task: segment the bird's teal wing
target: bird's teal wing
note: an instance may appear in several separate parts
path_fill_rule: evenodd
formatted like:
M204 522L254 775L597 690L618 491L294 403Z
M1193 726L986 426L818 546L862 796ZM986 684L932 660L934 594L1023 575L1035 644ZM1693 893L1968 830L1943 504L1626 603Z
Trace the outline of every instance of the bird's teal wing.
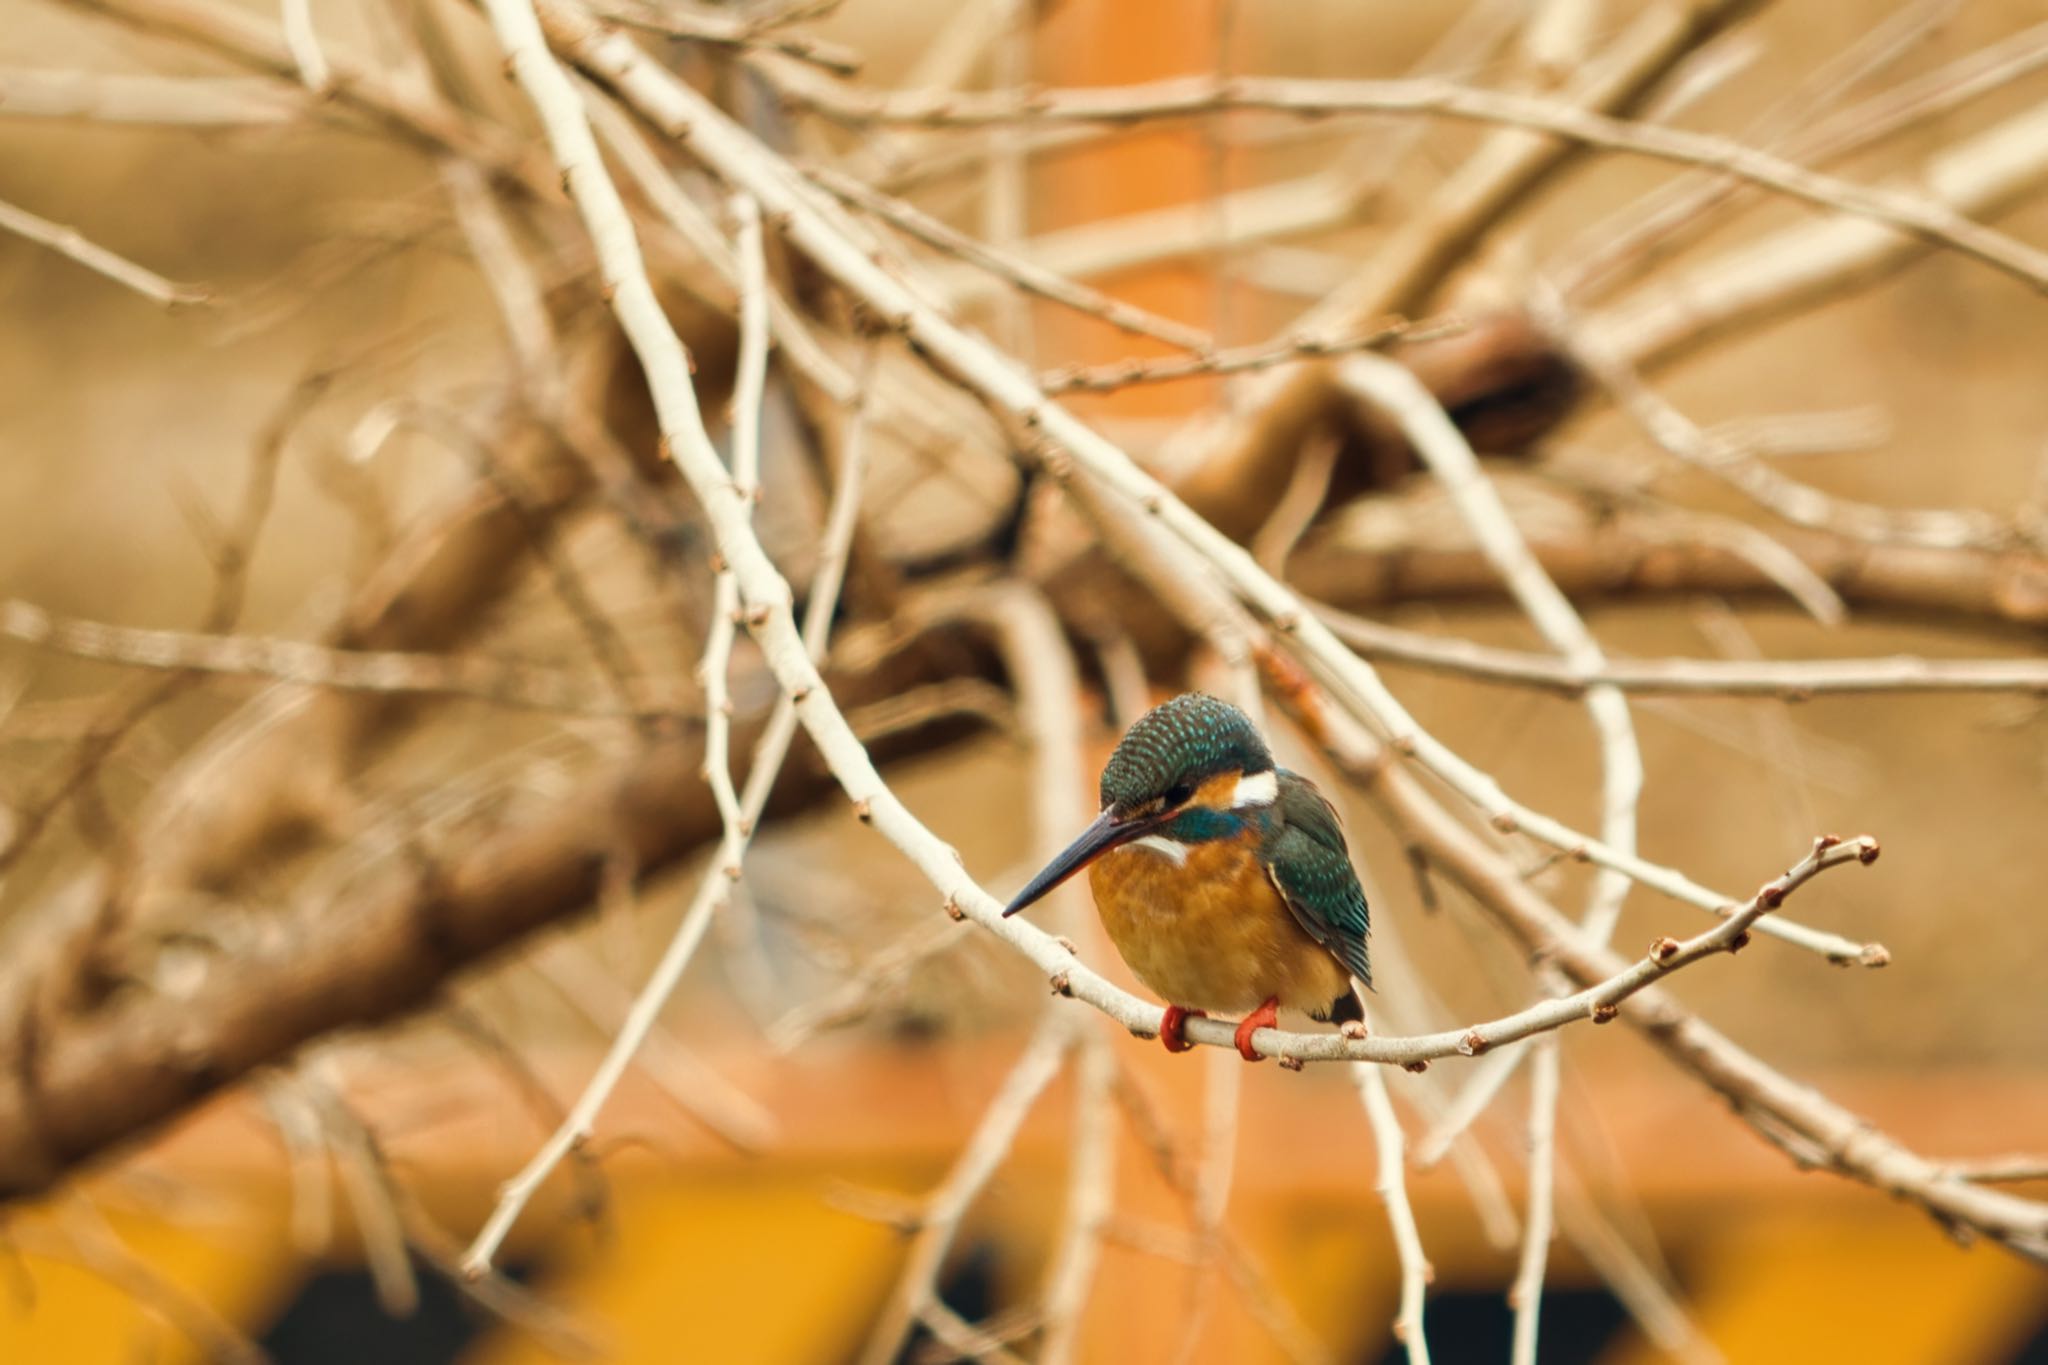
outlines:
M1337 814L1327 800L1304 778L1282 769L1273 813L1279 825L1268 845L1268 873L1300 926L1331 953L1362 983L1372 986L1367 941L1369 929L1368 905L1350 859Z

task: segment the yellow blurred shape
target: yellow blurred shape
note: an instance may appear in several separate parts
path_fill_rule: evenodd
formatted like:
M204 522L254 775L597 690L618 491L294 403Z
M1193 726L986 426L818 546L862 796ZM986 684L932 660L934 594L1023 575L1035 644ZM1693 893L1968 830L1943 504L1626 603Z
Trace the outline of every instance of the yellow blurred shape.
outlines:
M82 1362L141 1360L170 1365L218 1359L194 1340L194 1333L225 1332L224 1323L265 1322L300 1279L300 1258L291 1250L281 1211L250 1203L171 1218L115 1210L102 1218L83 1204L70 1209L34 1208L8 1219L6 1239L20 1253L0 1273L0 1360L13 1365L77 1365Z
M2040 1312L2043 1290L2039 1270L1994 1247L1963 1252L1929 1225L1908 1218L1846 1214L1824 1218L1784 1215L1745 1220L1721 1235L1695 1243L1685 1254L1695 1265L1692 1309L1702 1330L1727 1360L1745 1365L1805 1365L1823 1361L1852 1361L1859 1365L1956 1365L2005 1360ZM1643 1365L1666 1358L1636 1340L1603 1356L1602 1365Z
M845 1355L849 1342L859 1342L901 1262L904 1241L888 1227L830 1206L816 1181L770 1177L672 1183L651 1180L618 1186L603 1248L554 1273L544 1272L537 1289L552 1305L593 1328L615 1365L681 1361L716 1361L742 1365L808 1364ZM499 1330L464 1355L464 1365L551 1365L560 1358L513 1331Z

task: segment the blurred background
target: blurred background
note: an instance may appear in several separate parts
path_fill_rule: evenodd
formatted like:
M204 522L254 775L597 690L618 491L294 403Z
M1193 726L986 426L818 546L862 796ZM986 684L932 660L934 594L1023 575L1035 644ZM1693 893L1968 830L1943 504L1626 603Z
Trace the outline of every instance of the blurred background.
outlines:
M702 778L710 534L656 447L639 368L611 329L589 245L483 19L453 0L247 5L218 0L6 0L0 65L0 748L1 1120L0 1361L1057 1360L1395 1361L1399 1269L1367 1119L1343 1067L1249 1067L1217 1048L1174 1057L1097 1019L980 1167L976 1137L1065 1002L856 817L800 744L739 877L589 1140L545 1180L483 1281L456 1268L510 1178L563 1120L712 867L719 820ZM1992 0L1625 4L1612 0L995 0L733 5L617 0L599 12L860 215L883 262L1065 399L1311 598L1437 639L1544 651L1386 420L1327 396L1295 441L1224 461L1298 366L1285 344L1305 316L1359 334L1342 300L1420 325L1392 350L1458 419L1533 545L1615 658L2036 660L2048 619L2047 306L2030 283L1919 239L1646 157L1562 151L1502 192L1485 168L1542 139L1469 120L1218 112L1155 122L868 120L883 91L963 92L1124 85L1190 75L1416 79L1513 92L1718 134L2048 241L2048 6ZM2042 1196L2048 1143L2048 730L2034 688L1637 696L1644 854L1740 898L1828 831L1880 837L1883 861L1823 878L1790 902L1803 923L1888 950L1888 966L1835 965L1773 939L1676 977L1672 993L1738 1043L1937 1162L2020 1154L2012 1193ZM1094 813L1093 774L1142 706L1226 674L1061 498L1032 433L970 396L789 244L769 216L767 278L787 311L761 408L761 538L793 583L816 570L832 488L858 441L867 471L826 677L899 796L1002 899ZM2048 1280L2039 1264L1785 1152L1626 1028L1567 1029L1540 1361L2048 1362ZM1527 956L1457 889L1412 869L1403 841L1275 710L1276 750L1338 797L1374 913L1377 1031L1421 1033L1513 1012L1538 993ZM1432 1274L1425 1319L1437 1361L1508 1359L1532 1105L1524 1067L1441 1160L1406 1177ZM729 191L648 126L596 94L602 135L724 451L738 347ZM1531 807L1596 828L1600 756L1575 698L1390 659L1384 675L1421 722ZM976 263L962 236L1167 320L1140 336ZM1475 1065L1456 1057L1387 1079L1414 1157ZM185 1090L102 1125L156 1055L183 1058L182 1016L221 1024ZM1535 888L1576 915L1590 879L1529 838L1485 830ZM740 772L776 690L743 632L729 678ZM1703 927L1699 913L1637 887L1614 940L1622 953ZM1132 384L1188 331L1263 368ZM1076 887L1038 917L1139 994ZM312 685L360 651L403 651L438 682ZM66 1106L58 1168L23 1174L41 1093ZM1705 447L1645 426L1644 384ZM322 641L311 666L233 641ZM1359 286L1432 242L1397 290Z

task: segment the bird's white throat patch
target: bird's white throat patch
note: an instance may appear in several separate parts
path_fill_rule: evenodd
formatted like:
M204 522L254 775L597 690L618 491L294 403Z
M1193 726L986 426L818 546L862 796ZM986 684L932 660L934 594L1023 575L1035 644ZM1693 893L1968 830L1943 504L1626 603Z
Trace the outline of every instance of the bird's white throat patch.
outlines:
M1233 792L1231 803L1232 808L1268 805L1277 799L1277 771L1269 769L1263 772L1241 776Z
M1184 865L1188 855L1188 846L1154 833L1132 840L1123 847L1134 849L1143 849L1167 858L1176 865Z

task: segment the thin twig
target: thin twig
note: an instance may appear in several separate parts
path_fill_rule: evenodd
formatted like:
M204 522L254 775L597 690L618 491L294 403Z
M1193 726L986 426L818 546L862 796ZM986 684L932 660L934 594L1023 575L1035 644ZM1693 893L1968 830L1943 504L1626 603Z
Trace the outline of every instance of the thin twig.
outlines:
M280 0L283 35L304 86L315 98L324 97L332 87L332 72L316 29L311 10L311 0Z
M1635 292L1584 320L1598 348L1638 368L1648 368L1709 340L1876 279L1925 253L1926 241L1871 220L1838 215L1816 222L1800 223L1680 269L1662 272ZM1964 214L1989 215L2038 188L2048 177L2048 104L2036 104L1983 131L1949 144L1925 162L1916 176L1896 183Z
M1620 1016L1669 1061L1723 1097L1741 1118L1802 1160L1911 1200L1946 1226L1972 1228L2030 1259L2048 1263L2048 1205L1985 1190L1958 1179L1809 1087L1783 1076L1675 1002L1668 993L1652 986L1620 1010ZM1583 942L1577 931L1529 885L1521 870L1422 789L1420 782L1299 675L1282 681L1291 712L1322 743L1329 758L1394 820L1437 869L1461 887L1529 952L1554 963L1579 983L1591 981L1621 961L1614 953ZM1822 838L1800 868L1833 852ZM1759 893L1773 899L1787 883L1780 881Z
M735 254L739 263L740 346L731 409L731 481L749 508L760 496L760 435L769 343L765 254L758 204L744 195L735 195L729 206L737 223ZM729 748L732 707L729 692L730 655L738 626L739 591L732 572L721 565L717 568L712 609L699 676L707 696L707 725L704 771L725 828L728 847L747 835L730 767ZM735 862L726 873L737 882L740 870Z
M1043 1293L1042 1334L1037 1365L1062 1365L1072 1358L1100 1256L1104 1228L1114 1209L1115 1158L1112 1104L1113 1063L1106 1038L1091 1029L1078 1043L1068 1196L1060 1242L1051 1259Z
M438 654L347 649L249 634L217 634L130 627L60 615L19 599L0 599L0 637L73 656L135 668L216 674L370 693L425 693L467 696L515 708L599 717L630 716L636 710L601 694L591 677L520 660L473 654ZM695 708L677 701L651 707L643 714L686 715Z
M0 118L19 117L80 120L110 124L201 127L261 126L288 123L306 116L305 95L262 77L202 78L0 67Z
M1022 1125L1041 1094L1058 1075L1075 1041L1074 1017L1065 1011L1046 1014L1034 1035L987 1106L980 1121L945 1178L925 1203L902 1270L861 1354L864 1365L885 1365L897 1359L912 1325L937 1298L937 1277L965 1216L1009 1152Z
M0 199L0 231L9 232L65 256L80 265L166 308L206 302L211 297L206 290L172 281L89 239L80 230L50 221L6 201Z
M1341 378L1394 416L1427 467L1442 484L1523 611L1546 641L1576 668L1597 669L1605 665L1605 655L1573 607L1537 562L1461 433L1407 370L1376 357L1358 356L1342 364ZM1537 1314L1550 1229L1557 1062L1554 1037L1539 1038L1537 1060L1551 1073L1536 1080L1532 1102L1530 1182L1520 1274L1515 1295L1514 1365L1534 1365ZM1602 764L1601 832L1603 841L1625 854L1634 854L1644 766L1625 697L1613 687L1595 684L1582 697L1599 742ZM1629 879L1616 868L1603 868L1595 881L1581 928L1590 941L1603 945L1611 938L1630 887ZM1539 973L1554 995L1563 993L1567 985L1552 971Z
M698 1122L741 1151L764 1150L779 1131L773 1115L658 1022L647 1031L639 1064L675 1103ZM625 1026L628 1004L618 985L578 940L568 937L530 960L538 974L565 1000L609 1036Z
M2022 538L2014 525L1986 512L1957 509L1890 508L1825 493L1783 474L1735 441L1708 433L1644 382L1620 354L1604 346L1598 333L1578 328L1557 291L1539 278L1533 286L1533 311L1569 346L1586 370L1598 380L1619 407L1659 447L1686 464L1719 479L1790 524L1826 530L1853 540L1939 549L2005 549Z
M1518 1045L1488 1055L1466 1073L1463 1084L1415 1147L1413 1160L1418 1169L1428 1171L1440 1162L1458 1139L1485 1111L1518 1067L1527 1049Z
M809 83L785 87L790 97L838 121L858 126L976 127L1002 123L1076 122L1125 124L1212 115L1224 111L1260 111L1318 117L1351 114L1429 115L1517 128L1567 138L1586 146L1716 170L1817 206L1849 212L1924 236L2023 280L2037 289L2048 290L2048 255L1924 197L1847 181L1726 138L1602 115L1564 102L1425 79L1366 81L1187 77L1141 85L978 95L866 94Z
M1686 1365L1724 1365L1723 1357L1685 1306L1668 1270L1648 1257L1616 1227L1561 1151L1556 1162L1555 1214L1558 1231L1603 1280L1652 1344Z
M1130 334L1146 336L1201 357L1215 353L1215 343L1208 334L1082 285L1010 252L960 233L903 201L877 191L847 174L827 167L809 167L805 173L833 195L937 249L959 257L1026 292L1057 303Z
M686 42L742 53L769 51L842 77L857 74L862 64L858 54L838 44L804 36L786 36L709 8L681 5L672 0L614 0L599 7L603 15L622 25Z
M1553 1228L1555 1181L1555 1135L1560 1066L1555 1036L1546 1036L1532 1043L1531 1078L1528 1127L1529 1141L1528 1191L1522 1249L1515 1278L1508 1295L1514 1318L1510 1365L1535 1365L1545 1271Z
M1305 1327L1263 1266L1244 1247L1226 1224L1207 1245L1193 1234L1180 1239L1164 1228L1145 1239L1145 1249L1194 1268L1220 1251L1228 1274L1243 1303L1285 1356L1299 1365L1329 1365L1329 1353ZM1116 1059L1113 1093L1131 1131L1163 1181L1170 1187L1192 1219L1199 1196L1198 1167L1175 1141L1173 1128L1124 1059Z
M2048 694L2048 661L2029 659L1931 659L1914 656L1804 660L1740 660L1684 658L1634 660L1609 657L1598 669L1582 670L1551 656L1438 636L1370 620L1331 608L1318 608L1318 615L1345 641L1367 657L1411 664L1477 680L1531 687L1573 698L1595 683L1645 695L1696 695L1802 699L1813 696L1913 692L2017 692Z
M1399 339L1421 340L1441 335L1458 326L1457 322L1418 327L1399 319L1389 319L1380 325L1346 337L1293 336L1269 343L1217 350L1189 358L1133 360L1088 367L1069 367L1045 372L1038 381L1049 397L1071 392L1103 393L1146 384L1255 372L1301 360L1375 349Z
M667 407L681 389L697 444L696 491L716 521L720 508L739 518L723 528L718 541L746 601L748 571L764 569L780 585L780 617L801 666L812 679L836 602L844 550L821 557L802 634L788 614L789 591L755 542L747 519L754 498L716 458L690 390L687 357L653 295L626 212L603 166L576 90L548 52L533 11L520 0L493 0L490 17L517 76L539 108L577 204L585 211L630 338L647 363L665 436L675 420ZM604 1060L565 1122L503 1190L498 1204L462 1259L468 1273L482 1274L531 1196L561 1158L588 1140L601 1109L692 957L728 888L795 734L801 707L786 688L757 747L745 792L692 902ZM851 450L844 461L827 534L851 535L863 461ZM733 550L744 544L758 557L758 565L735 563Z
M2048 25L2036 25L1808 126L1804 118L1788 117L1783 126L1798 128L1800 134L1785 146L1786 155L1813 164L1854 153L1907 129L1916 127L2037 71L2048 62ZM1647 263L1671 252L1680 237L1698 234L1718 220L1709 209L1743 202L1743 183L1729 178L1708 176L1672 185L1646 204L1631 205L1632 223L1623 231L1612 220L1599 223L1580 234L1586 247L1549 267L1562 291L1576 299L1608 282L1621 265L1634 259ZM1919 43L1895 44L1892 58ZM1925 13L1918 28L1924 33Z
M1426 1256L1406 1189L1403 1133L1389 1097L1382 1067L1357 1067L1353 1074L1374 1135L1377 1158L1377 1188L1386 1207L1400 1268L1400 1294L1394 1334L1404 1345L1410 1365L1428 1365L1430 1355L1424 1330L1423 1298L1434 1272Z
M2048 1180L2048 1156L2017 1154L2003 1157L1972 1158L1947 1163L1942 1169L1949 1177L1979 1183L2021 1183Z

